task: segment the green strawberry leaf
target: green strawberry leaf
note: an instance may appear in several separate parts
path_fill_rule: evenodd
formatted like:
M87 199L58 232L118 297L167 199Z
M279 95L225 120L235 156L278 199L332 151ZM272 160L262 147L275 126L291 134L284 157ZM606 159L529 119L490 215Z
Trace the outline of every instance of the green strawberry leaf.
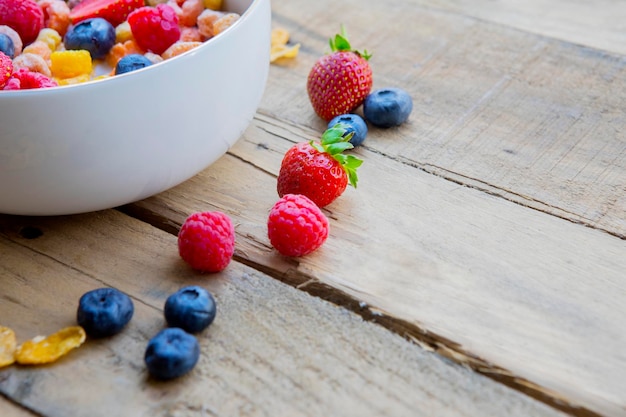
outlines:
M351 46L349 42L346 38L339 34L338 33L335 37L334 42L333 41L334 46L333 51L351 51Z
M343 151L355 148L349 141L355 133L353 131L345 136L348 126L342 123L337 123L323 133L320 142L311 141L310 143L317 151L327 153L340 163L343 169L346 171L350 185L356 188L358 180L356 170L362 165L363 161L355 156L343 154Z
M348 40L346 31L344 26L342 23L341 28L341 34L336 34L334 38L330 38L329 41L331 52L352 52L365 59L365 60L369 60L373 54L367 52L367 49L361 52L352 48Z
M361 159L357 158L352 155L347 155L345 164L342 165L347 173L350 185L356 188L358 180L356 169L361 166L363 162Z
M321 144L323 145L335 143L345 141L344 134L346 133L347 127L345 124L338 123L333 126L324 132L321 138Z
M344 151L353 148L353 145L349 142L339 142L341 143L337 143L329 144L326 148L326 152L333 156L336 155L340 154Z

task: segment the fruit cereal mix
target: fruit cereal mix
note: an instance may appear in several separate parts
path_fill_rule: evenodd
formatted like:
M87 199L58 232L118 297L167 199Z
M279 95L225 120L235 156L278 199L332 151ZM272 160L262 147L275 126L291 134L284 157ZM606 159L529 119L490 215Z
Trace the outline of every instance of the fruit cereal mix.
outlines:
M4 34L9 44L6 51L0 50L11 61L9 66L4 58L1 63L0 90L11 90L49 87L80 83L114 76L117 63L122 57L133 54L142 55L154 63L169 59L198 46L226 29L239 19L239 14L222 11L222 0L0 0L0 34ZM86 50L90 55L90 60L85 54Z
M15 362L15 353L17 345L16 338L14 331L9 328L0 326L0 368L10 365Z
M39 336L23 343L18 347L15 353L15 359L17 363L31 365L50 363L55 361L72 350L82 345L86 338L86 334L83 328L79 326L72 326L63 329L47 337Z

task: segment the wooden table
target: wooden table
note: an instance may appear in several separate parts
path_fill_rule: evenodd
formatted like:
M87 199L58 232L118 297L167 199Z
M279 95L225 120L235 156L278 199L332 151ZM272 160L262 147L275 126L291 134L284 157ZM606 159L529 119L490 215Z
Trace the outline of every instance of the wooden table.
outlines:
M43 218L0 216L0 324L13 328L21 341L74 324L78 297L90 289L111 285L133 296L136 314L124 332L108 340L91 341L53 365L38 367L11 366L0 370L0 416L431 416L626 416L626 70L626 4L618 0L579 2L563 0L350 0L340 1L275 0L273 4L273 26L286 28L301 47L298 58L272 66L264 99L253 122L235 146L215 164L175 189L127 206L90 214ZM351 189L325 210L331 221L331 237L319 251L300 259L281 258L269 245L264 222L276 198L275 183L282 155L293 143L318 137L326 126L312 111L305 90L307 72L343 22L354 45L372 50L375 87L398 86L410 91L415 107L408 124L389 130L371 128L365 146L353 151L364 160L358 189ZM203 354L194 372L174 382L158 383L148 379L142 359L147 340L164 326L162 308L168 294L187 284L205 285L218 299L218 318L199 338ZM175 234L188 213L215 209L229 214L237 226L236 258L223 273L208 276L194 273L178 258Z

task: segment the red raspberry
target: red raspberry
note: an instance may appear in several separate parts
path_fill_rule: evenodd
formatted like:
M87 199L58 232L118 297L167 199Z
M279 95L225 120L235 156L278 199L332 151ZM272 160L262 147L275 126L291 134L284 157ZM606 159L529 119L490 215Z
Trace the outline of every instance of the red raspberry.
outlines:
M230 262L234 253L235 235L234 228L229 217L222 212L198 212L189 216L181 227L178 236L178 243L179 253L183 260L189 264L193 269L203 272L218 272L223 270Z
M40 73L31 71L26 68L20 68L14 72L9 80L7 80L4 90L20 90L44 88L58 86L57 82Z
M28 45L34 41L42 28L44 27L44 12L35 0L0 0L0 25L5 25L11 27L19 34L24 45Z
M137 9L130 13L127 20L131 28L131 31L136 42L142 49L161 55L167 48L180 39L181 32L178 23L178 18L174 9L170 6L166 4L159 4L155 7L145 6Z
M284 256L296 257L306 255L318 249L327 239L329 232L329 224L328 220L319 207L306 196L297 194L286 194L274 205L270 212L268 220L268 237L273 247Z
M0 91L4 88L7 82L11 77L13 73L13 64L11 58L2 52L0 50Z

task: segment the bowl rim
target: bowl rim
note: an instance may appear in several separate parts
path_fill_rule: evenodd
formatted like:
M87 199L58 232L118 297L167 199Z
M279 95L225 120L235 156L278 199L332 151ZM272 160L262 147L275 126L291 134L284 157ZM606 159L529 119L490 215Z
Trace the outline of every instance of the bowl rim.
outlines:
M205 49L217 42L224 42L220 40L233 31L230 30L241 25L256 8L260 7L259 5L263 0L251 0L251 3L235 22L220 34L205 41L200 45L171 58L134 71L118 75L97 79L91 80L81 83L62 85L52 87L20 90L4 90L0 89L0 99L18 96L22 96L46 94L53 94L62 90L65 91L69 89L78 89L101 84L107 82L114 82L113 80L117 79L137 76L146 71L150 71L176 60L183 59L187 56L197 54L201 49Z

